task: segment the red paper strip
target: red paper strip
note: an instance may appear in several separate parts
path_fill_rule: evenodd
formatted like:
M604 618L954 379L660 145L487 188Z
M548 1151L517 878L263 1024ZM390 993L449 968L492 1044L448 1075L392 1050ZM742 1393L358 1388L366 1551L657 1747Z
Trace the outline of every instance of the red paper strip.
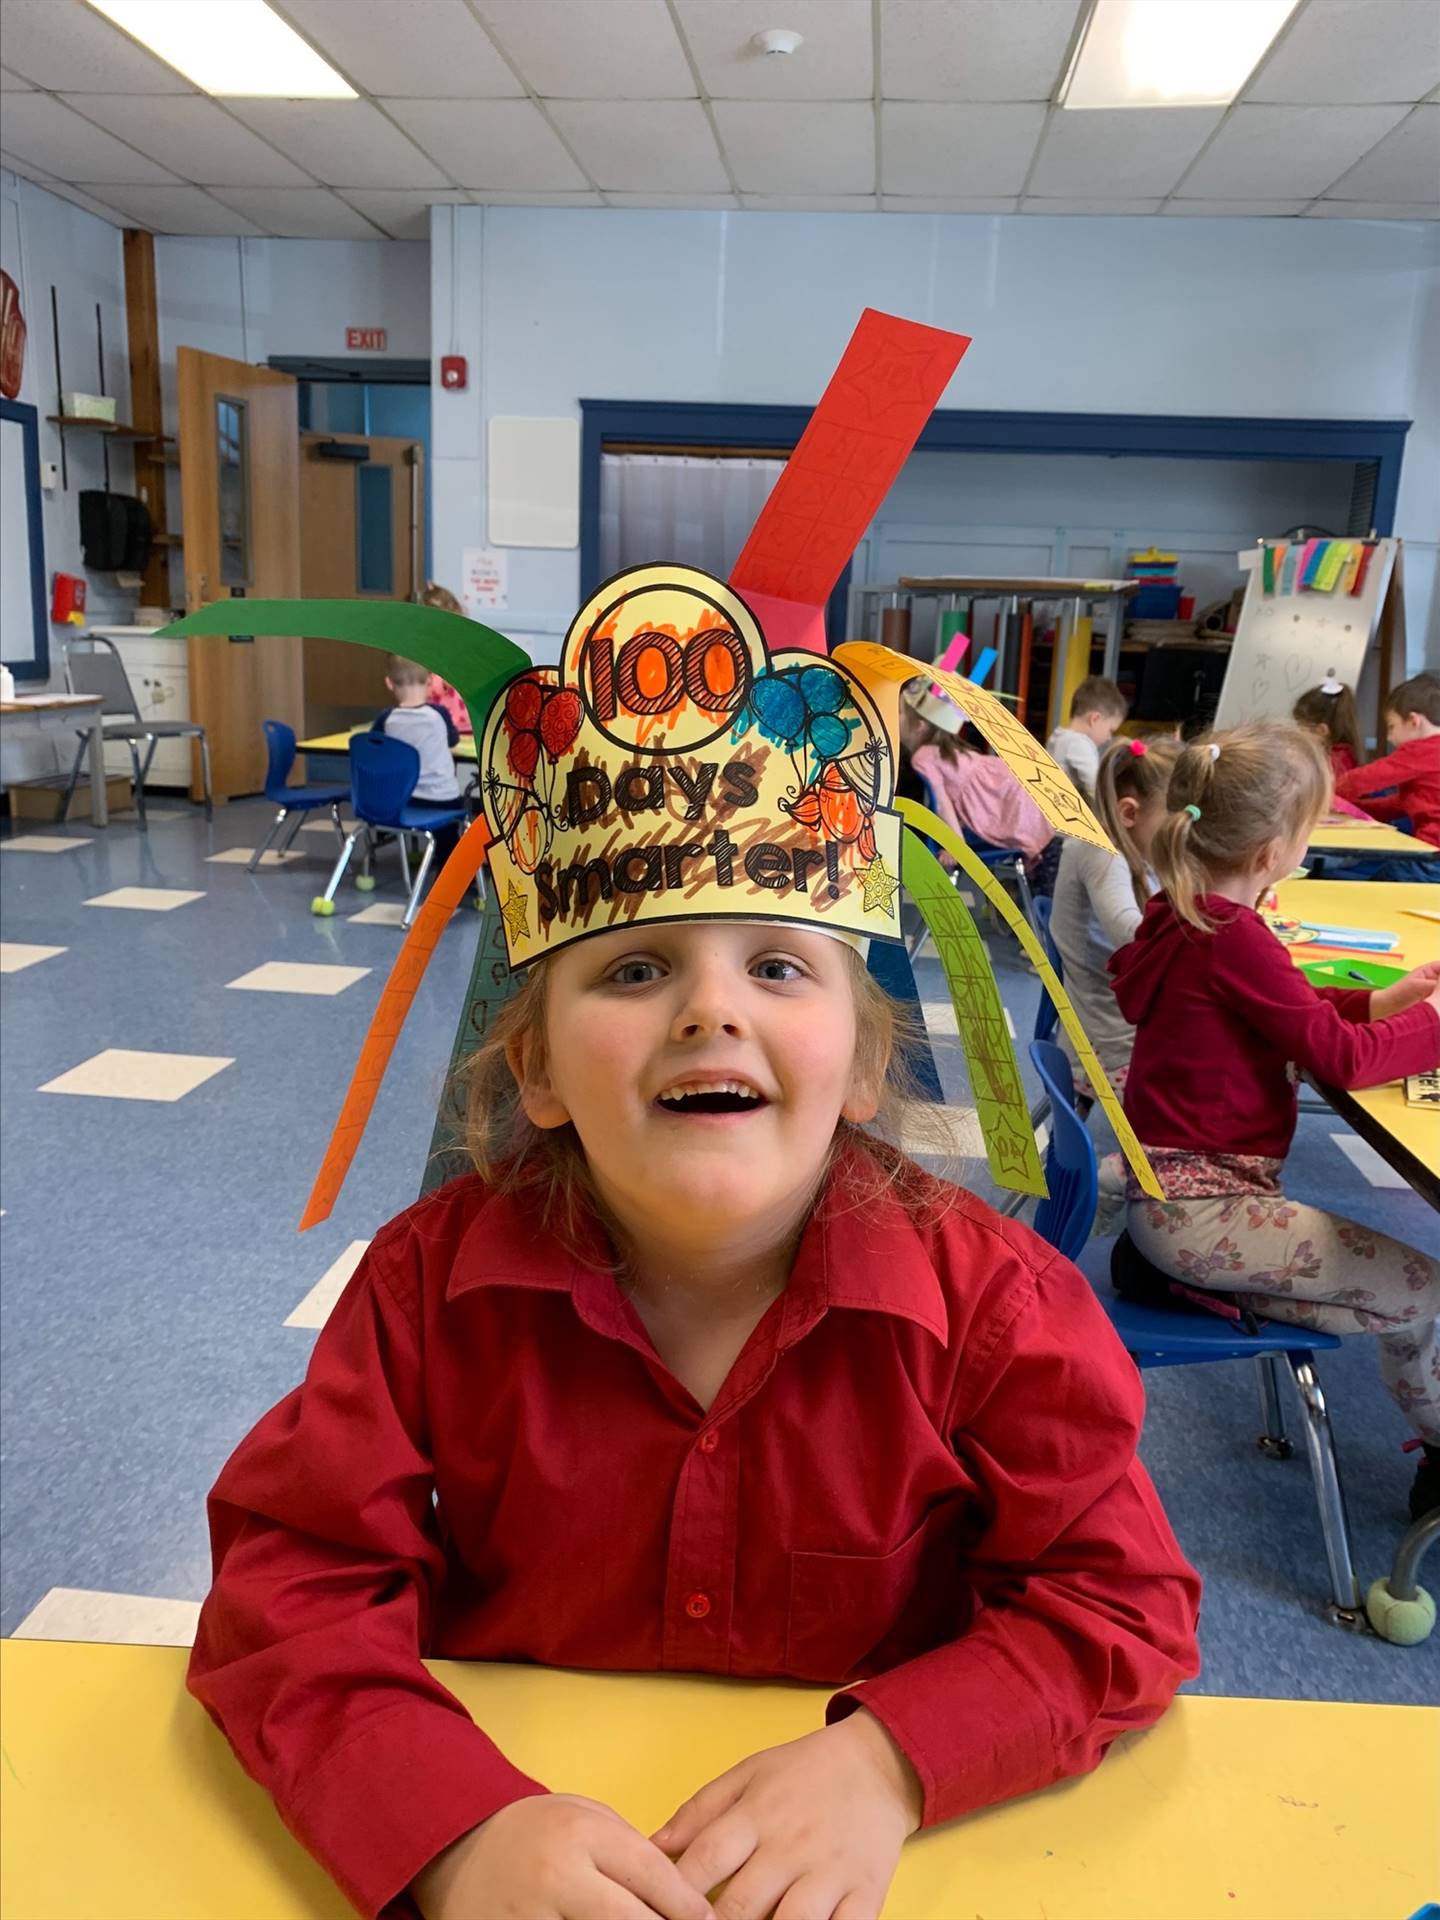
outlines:
M821 609L918 438L971 339L866 308L836 370L731 573L730 584L745 597L759 596ZM824 648L815 641L817 622L799 622L783 643Z

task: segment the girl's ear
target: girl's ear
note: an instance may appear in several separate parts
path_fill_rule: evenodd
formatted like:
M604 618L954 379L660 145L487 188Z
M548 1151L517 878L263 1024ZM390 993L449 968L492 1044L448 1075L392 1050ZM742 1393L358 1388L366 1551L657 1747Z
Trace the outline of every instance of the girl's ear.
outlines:
M1119 798L1117 808L1122 824L1128 829L1133 829L1142 809L1140 803L1134 796L1126 795Z
M880 1105L878 1088L870 1087L857 1076L852 1082L841 1110L841 1116L853 1125L865 1125L876 1117Z
M553 1088L543 1057L543 1050L534 1034L526 1033L511 1041L506 1048L507 1061L518 1088L522 1109L532 1124L542 1130L552 1130L569 1123L570 1115Z

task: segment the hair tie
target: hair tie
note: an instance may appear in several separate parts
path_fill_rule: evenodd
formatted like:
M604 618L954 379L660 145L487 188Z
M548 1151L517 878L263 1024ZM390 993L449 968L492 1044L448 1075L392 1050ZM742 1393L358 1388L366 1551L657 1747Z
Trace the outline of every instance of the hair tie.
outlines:
M1190 816L1193 821L1199 822L1201 818L1201 809L1197 806L1192 804L1188 804L1180 810Z
M1144 739L1133 738L1128 741L1129 750L1133 756L1142 757L1147 753L1148 749Z
M1329 697L1336 697L1344 691L1343 683L1334 677L1329 677L1320 684L1319 692Z
M1212 766L1218 760L1221 750L1219 744L1213 742L1208 744L1207 749Z

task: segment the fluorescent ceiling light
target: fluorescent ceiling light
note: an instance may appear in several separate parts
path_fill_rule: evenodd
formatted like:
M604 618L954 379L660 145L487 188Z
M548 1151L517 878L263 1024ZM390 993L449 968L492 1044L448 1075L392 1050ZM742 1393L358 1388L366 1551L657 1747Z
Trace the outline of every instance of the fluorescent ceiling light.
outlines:
M1060 105L1073 109L1226 105L1236 96L1293 10L1297 0L1097 0L1060 95Z
M90 5L209 95L302 98L357 98L355 90L262 0L90 0Z

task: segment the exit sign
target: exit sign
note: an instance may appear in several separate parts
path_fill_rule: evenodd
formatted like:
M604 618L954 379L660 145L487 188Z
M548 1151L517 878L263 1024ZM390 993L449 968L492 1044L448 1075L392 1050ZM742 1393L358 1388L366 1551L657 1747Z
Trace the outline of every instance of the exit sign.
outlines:
M387 348L387 330L383 328L351 327L346 328L346 350L378 351L383 353Z

